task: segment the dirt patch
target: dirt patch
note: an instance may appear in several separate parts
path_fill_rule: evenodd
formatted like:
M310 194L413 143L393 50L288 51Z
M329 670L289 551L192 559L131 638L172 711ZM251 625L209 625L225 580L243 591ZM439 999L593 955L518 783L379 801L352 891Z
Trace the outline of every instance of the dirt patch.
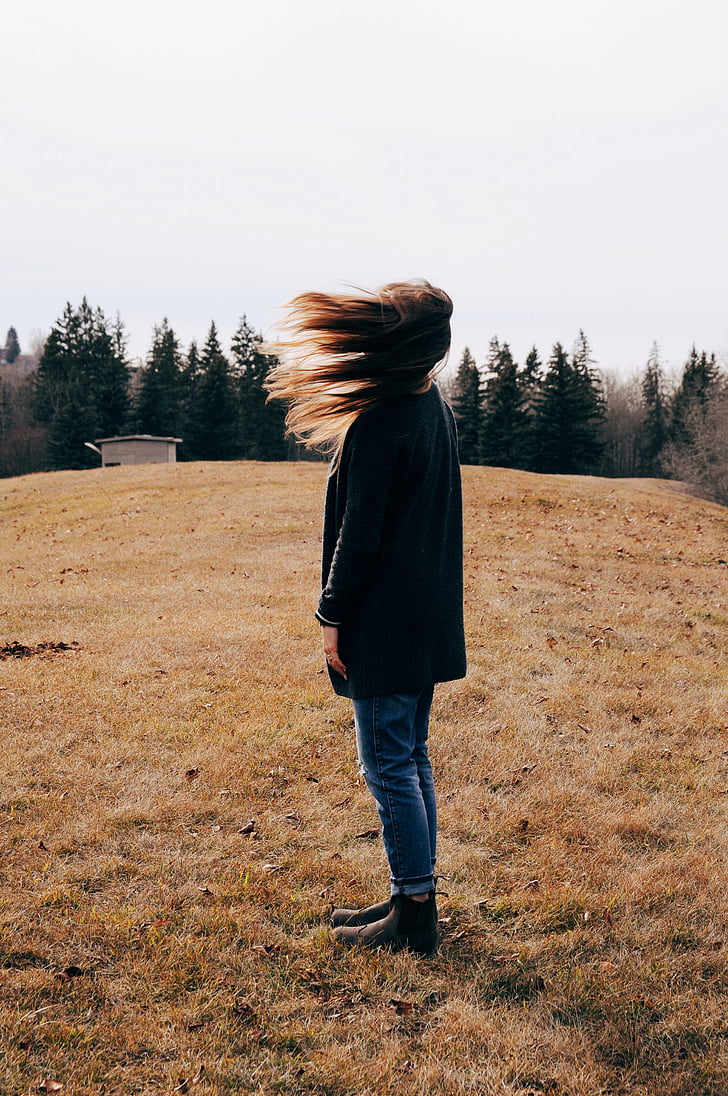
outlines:
M78 650L80 645L75 641L71 643L47 641L29 647L16 641L0 647L0 660L15 658L26 658L38 655L44 655L62 652Z

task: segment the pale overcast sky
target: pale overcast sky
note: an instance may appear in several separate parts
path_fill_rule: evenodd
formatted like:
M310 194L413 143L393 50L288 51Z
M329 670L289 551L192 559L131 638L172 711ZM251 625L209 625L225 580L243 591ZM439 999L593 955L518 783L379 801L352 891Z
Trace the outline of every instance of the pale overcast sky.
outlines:
M728 9L723 0L385 0L258 0L206 0L21 0L3 11L0 80L2 255L0 266L0 339L13 323L26 347L34 328L48 329L69 299L76 306L83 296L126 322L132 354L146 354L153 324L166 316L183 340L203 340L212 318L228 340L242 312L260 330L272 324L278 305L299 291L423 276L449 290L455 301L453 358L468 344L480 363L493 334L508 342L520 360L534 342L545 358L557 338L569 347L582 327L602 368L639 369L656 339L668 364L681 365L691 346L724 352L728 344L728 64Z

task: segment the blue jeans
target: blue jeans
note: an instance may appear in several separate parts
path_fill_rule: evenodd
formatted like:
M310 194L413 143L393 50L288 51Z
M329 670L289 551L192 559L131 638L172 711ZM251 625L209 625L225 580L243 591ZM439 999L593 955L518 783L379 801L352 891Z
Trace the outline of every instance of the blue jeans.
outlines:
M373 697L353 701L358 756L362 775L375 800L382 826L382 836L391 874L391 893L406 895L422 894L434 890L433 868L435 863L437 818L433 776L427 746L429 716L434 691L432 687L420 693Z

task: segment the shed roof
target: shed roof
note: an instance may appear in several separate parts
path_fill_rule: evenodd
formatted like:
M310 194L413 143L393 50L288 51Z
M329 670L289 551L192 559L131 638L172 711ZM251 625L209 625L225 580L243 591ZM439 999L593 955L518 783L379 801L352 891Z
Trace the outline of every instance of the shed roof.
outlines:
M160 436L145 434L132 435L118 436L99 439L95 439L95 444L102 444L106 442L135 441L143 440L146 441L173 442L181 444L183 439L174 437Z

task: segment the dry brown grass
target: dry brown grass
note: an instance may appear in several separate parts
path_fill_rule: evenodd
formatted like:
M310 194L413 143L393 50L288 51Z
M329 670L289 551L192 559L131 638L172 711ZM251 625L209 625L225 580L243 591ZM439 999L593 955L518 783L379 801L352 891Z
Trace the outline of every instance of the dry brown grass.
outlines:
M432 738L440 789L443 946L436 959L338 952L322 926L331 902L379 900L386 876L380 843L356 836L376 824L372 804L355 771L349 708L331 694L321 669L315 604L324 467L314 465L196 464L34 476L0 483L1 644L25 644L28 657L0 660L3 760L0 793L0 1093L16 1096L55 1080L72 1096L102 1093L478 1094L724 1096L728 1090L726 907L728 512L650 482L548 477L480 468L465 470L469 678L438 689ZM37 644L78 644L65 652Z

